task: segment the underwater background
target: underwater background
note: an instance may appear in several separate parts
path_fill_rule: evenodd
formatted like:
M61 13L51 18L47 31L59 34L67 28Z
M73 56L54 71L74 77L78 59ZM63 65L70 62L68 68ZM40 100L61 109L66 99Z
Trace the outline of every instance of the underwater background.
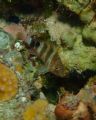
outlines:
M96 120L96 0L0 0L0 120Z

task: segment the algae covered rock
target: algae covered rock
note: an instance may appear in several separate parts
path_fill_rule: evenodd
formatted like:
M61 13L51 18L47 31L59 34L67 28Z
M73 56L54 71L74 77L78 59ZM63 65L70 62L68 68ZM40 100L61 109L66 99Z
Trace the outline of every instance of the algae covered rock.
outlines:
M89 4L90 0L83 0L85 1L81 0L58 0L58 2L60 2L73 11L73 12L80 13L83 8L88 4Z
M70 24L66 23L62 22L64 21L60 21L57 14L56 14L54 15L53 15L46 19L46 23L47 29L51 37L51 41L54 41L58 44L63 44L63 46L67 47L65 48L69 47L67 48L73 48L74 44L76 40L77 35L79 34L81 30L80 27L72 27Z
M70 10L78 15L79 15L80 19L84 22L86 23L90 23L94 17L96 13L95 14L95 10L96 2L93 0L94 1L88 0L83 0L85 1L81 0L56 0L59 2L69 9Z
M60 56L62 63L66 65L69 69L70 70L74 69L78 71L79 72L81 72L88 69L91 70L96 70L96 50L95 46L86 46L86 45L83 41L82 33L80 28L76 27L72 27L64 23L60 22L57 17L53 15L52 17L51 15L51 17L47 19L47 24L50 35L52 40L56 41L58 45L59 42L59 46L61 45L60 49L59 49L58 53ZM62 40L64 45L62 45L61 39Z
M14 68L16 72L22 73L23 71L23 62L24 64L21 53L15 50L14 50L12 51L11 51L7 53L3 56L3 61Z
M82 33L83 36L86 40L88 44L88 40L90 45L92 42L95 47L96 43L96 21L92 21L94 22L91 22L91 24L84 27L83 31L82 32Z
M13 44L14 40L11 36L10 34L9 36L9 34L5 32L1 29L0 32L0 50L8 50L11 46Z

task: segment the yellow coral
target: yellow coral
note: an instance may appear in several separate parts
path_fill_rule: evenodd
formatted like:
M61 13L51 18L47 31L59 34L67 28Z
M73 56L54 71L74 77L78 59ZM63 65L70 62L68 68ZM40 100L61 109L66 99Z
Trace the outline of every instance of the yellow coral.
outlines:
M48 102L47 101L42 99L37 99L39 100L36 100L33 104L28 106L25 111L23 115L24 120L48 120L47 116L46 115L46 109L48 105Z
M18 82L17 78L15 74L12 70L9 69L11 68L9 68L5 65L1 63L0 64L0 101L4 101L9 100L14 96L16 95L18 87Z

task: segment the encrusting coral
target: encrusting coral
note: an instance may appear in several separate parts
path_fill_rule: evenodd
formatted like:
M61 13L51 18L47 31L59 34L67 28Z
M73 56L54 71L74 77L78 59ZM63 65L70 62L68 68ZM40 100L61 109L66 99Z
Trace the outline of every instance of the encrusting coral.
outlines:
M11 70L5 65L1 63L0 64L0 101L4 101L9 100L14 96L16 95L18 88L18 80L14 72Z

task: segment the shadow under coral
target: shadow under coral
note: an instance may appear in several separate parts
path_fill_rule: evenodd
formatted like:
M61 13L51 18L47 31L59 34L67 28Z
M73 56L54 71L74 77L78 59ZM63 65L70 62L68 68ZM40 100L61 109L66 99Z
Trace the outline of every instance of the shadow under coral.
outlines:
M61 78L51 73L46 73L45 75L46 79L45 81L45 85L42 89L42 90L49 101L55 104L57 102L58 102L59 97L58 94L58 89L59 91L60 87L64 87L63 88L70 93L77 94L81 89L82 88L86 85L90 77L94 76L95 74L96 76L96 71L93 71L87 70L85 71L80 74L75 71L72 71L67 77L63 78Z

